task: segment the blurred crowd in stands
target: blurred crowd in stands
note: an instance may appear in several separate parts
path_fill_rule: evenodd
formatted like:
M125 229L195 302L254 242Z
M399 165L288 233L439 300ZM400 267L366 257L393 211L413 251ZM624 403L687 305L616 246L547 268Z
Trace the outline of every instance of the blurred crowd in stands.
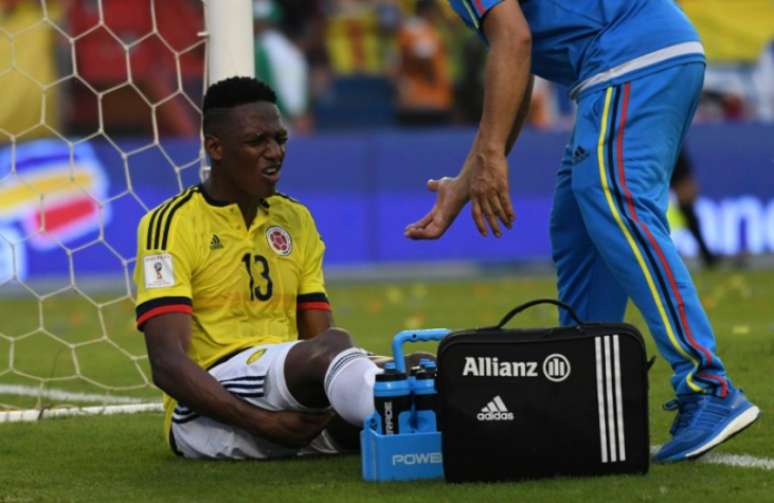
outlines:
M205 44L199 34L205 29L201 0L0 0L0 87L5 97L0 103L0 140L56 135L83 136L95 133L100 125L107 134L166 136L196 135L198 128L198 108L203 86ZM443 0L253 0L256 74L278 90L281 110L296 133L320 130L393 126L420 127L476 123L480 113L482 76L486 49L475 34L466 29ZM696 121L774 121L774 3L770 0L678 0L701 33L709 61L704 95ZM559 129L569 126L574 109L566 90L540 80L535 87L530 124L536 128Z

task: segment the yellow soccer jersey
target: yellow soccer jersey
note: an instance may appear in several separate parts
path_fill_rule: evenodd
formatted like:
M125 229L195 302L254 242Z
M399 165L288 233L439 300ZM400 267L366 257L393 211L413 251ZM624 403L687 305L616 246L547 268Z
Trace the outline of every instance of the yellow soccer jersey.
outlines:
M237 205L214 201L197 185L167 201L145 215L138 226L138 248L134 276L137 287L137 327L142 330L145 322L158 315L174 312L190 313L193 317L191 342L188 352L189 357L203 368L208 368L220 359L241 349L259 344L288 342L297 339L297 309L329 309L322 269L324 246L310 212L301 204L285 196L276 195L266 199L248 230ZM165 407L169 415L175 403L165 396Z

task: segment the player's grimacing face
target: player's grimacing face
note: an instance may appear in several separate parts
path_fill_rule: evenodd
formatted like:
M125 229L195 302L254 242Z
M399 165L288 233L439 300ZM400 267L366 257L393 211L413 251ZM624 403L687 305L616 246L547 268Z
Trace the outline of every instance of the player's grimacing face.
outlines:
M230 122L222 138L223 154L220 164L221 172L226 176L236 189L252 196L263 198L270 196L275 192L285 154L287 131L283 126L277 106L269 102L254 102L234 107L230 112Z

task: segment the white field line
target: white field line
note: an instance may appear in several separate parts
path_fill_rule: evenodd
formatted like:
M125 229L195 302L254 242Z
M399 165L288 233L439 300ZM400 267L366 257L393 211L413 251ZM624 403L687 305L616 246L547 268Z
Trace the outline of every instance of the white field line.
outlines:
M133 404L142 403L148 400L134 397L119 396L106 394L93 394L73 392L52 388L42 388L34 386L20 385L0 385L0 395L9 395L38 397L66 401L89 402L108 404Z
M46 418L76 416L81 415L107 415L146 412L161 412L163 409L161 402L157 403L149 403L125 405L113 405L81 407L72 407L49 409L39 409L0 412L0 423L11 422L31 422L40 420Z
M755 468L774 471L774 459L770 458L759 458L746 454L731 454L711 452L698 458L694 462L710 464L731 466L745 468ZM651 453L656 453L661 446L655 445L651 447Z

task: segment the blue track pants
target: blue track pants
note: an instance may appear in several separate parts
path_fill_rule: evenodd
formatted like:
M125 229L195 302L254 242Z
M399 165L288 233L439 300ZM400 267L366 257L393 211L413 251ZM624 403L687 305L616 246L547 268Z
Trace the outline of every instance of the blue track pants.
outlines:
M574 307L581 318L587 321L621 321L630 297L643 315L662 355L674 369L672 384L677 394L709 392L724 396L730 386L723 364L717 355L714 335L688 272L671 240L666 216L670 175L695 110L703 80L704 64L690 63L667 68L618 85L583 95L579 100L577 122L559 171L551 219L551 238L560 299ZM562 324L573 323L566 314L562 314Z

